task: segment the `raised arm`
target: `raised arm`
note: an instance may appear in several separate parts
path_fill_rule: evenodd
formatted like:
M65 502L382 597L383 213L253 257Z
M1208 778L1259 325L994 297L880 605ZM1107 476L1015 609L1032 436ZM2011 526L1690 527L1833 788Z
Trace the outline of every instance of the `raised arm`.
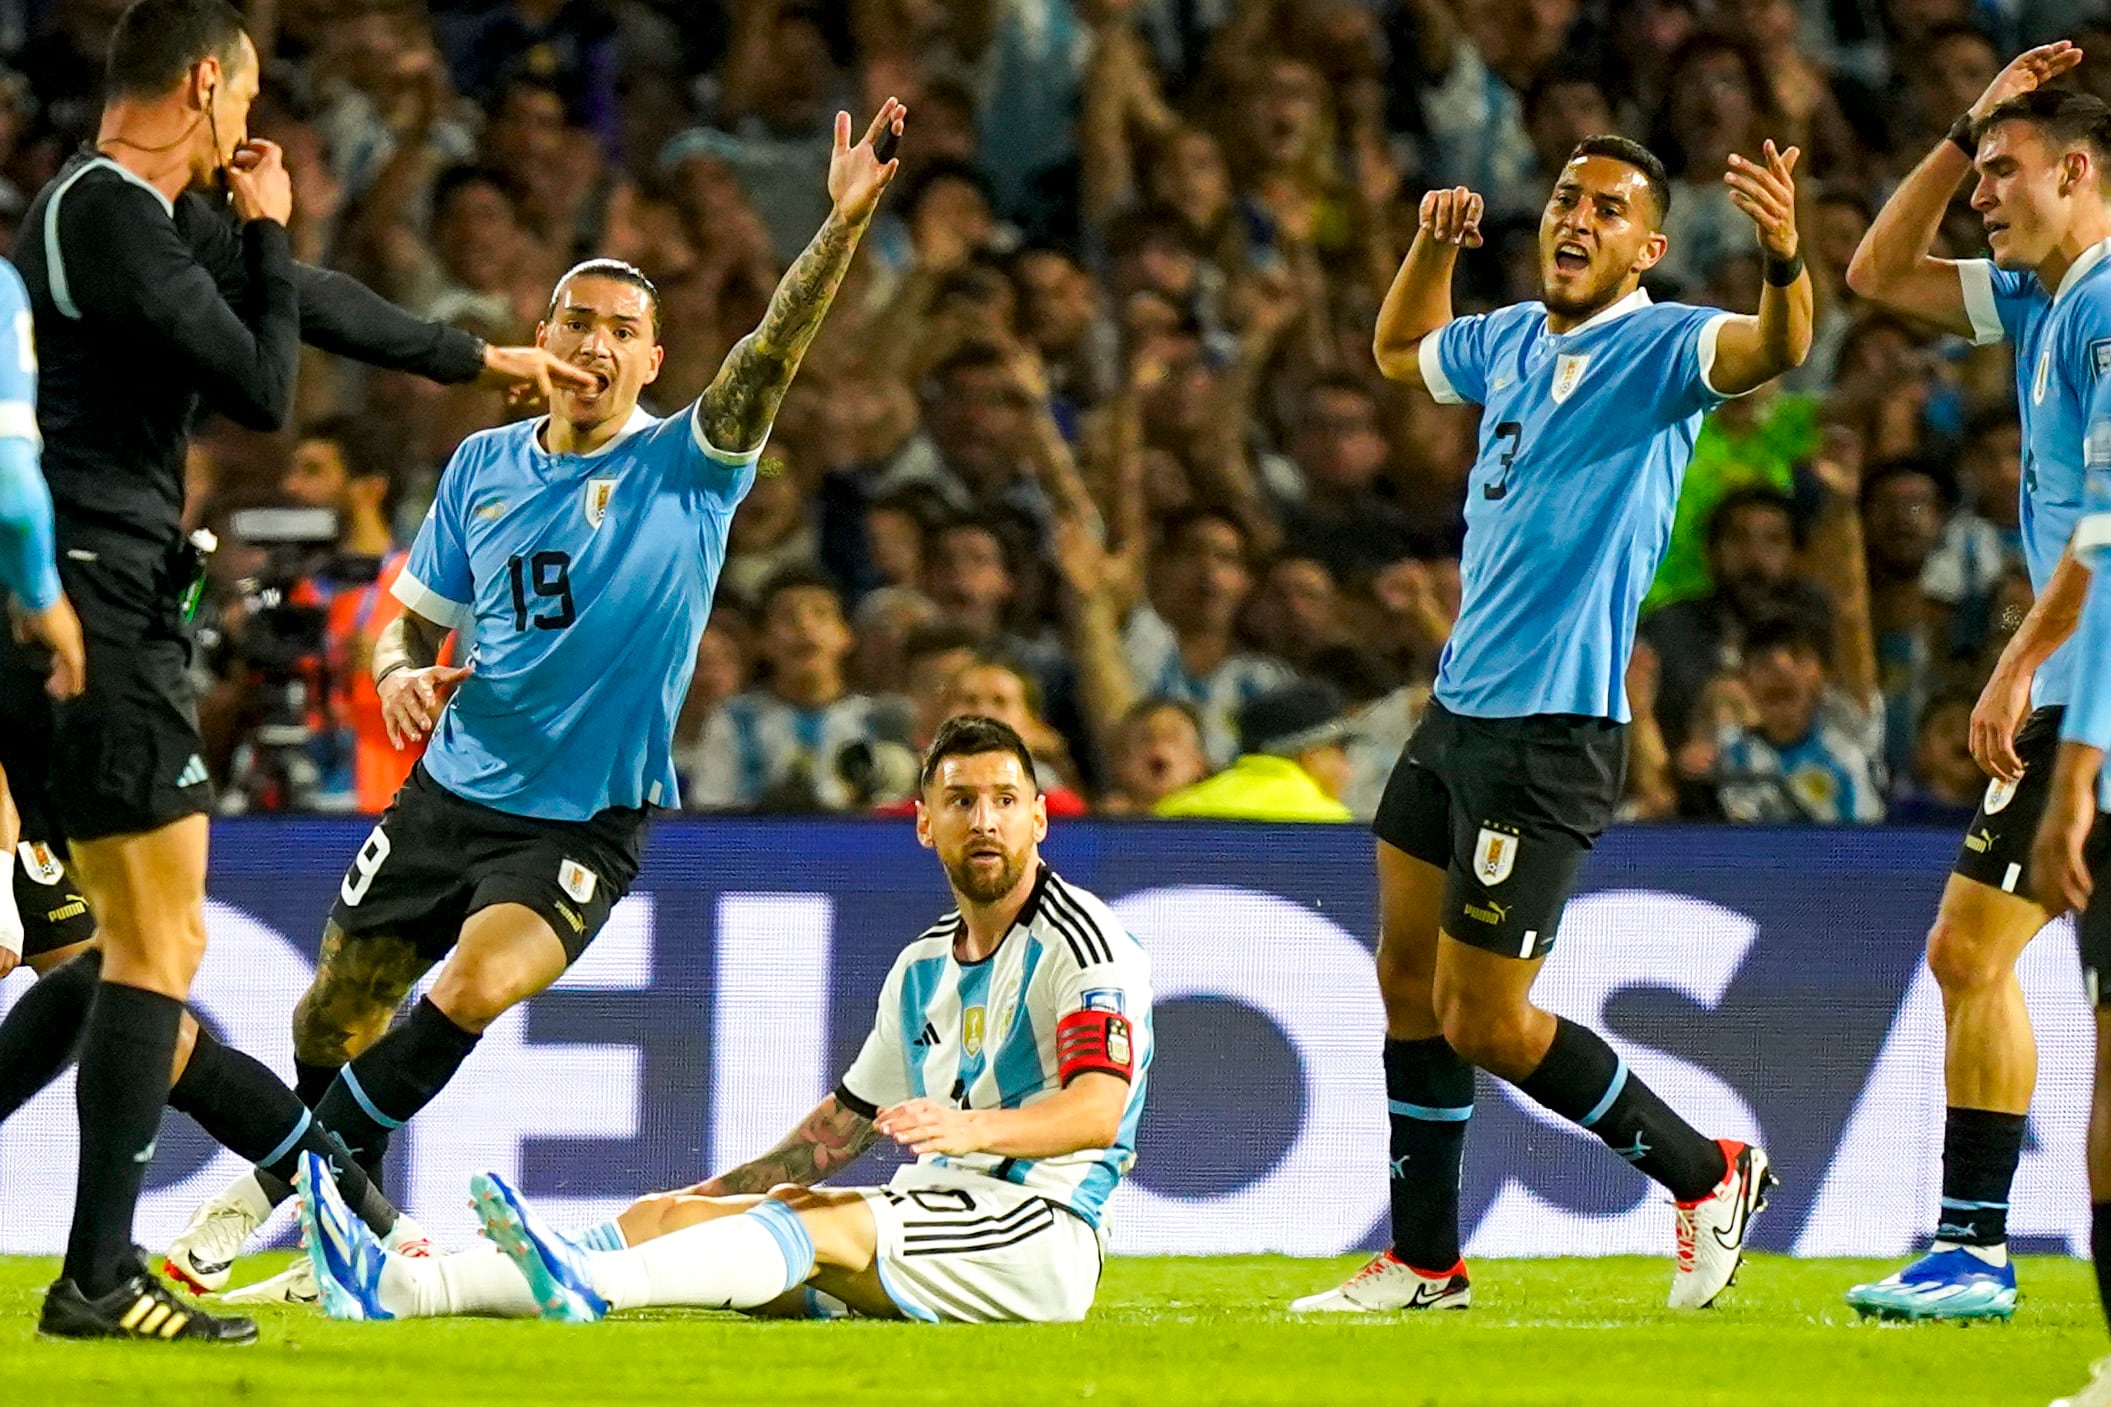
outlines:
M864 1152L878 1137L872 1120L847 1107L832 1093L810 1112L800 1125L768 1152L689 1189L696 1196L722 1196L763 1193L782 1184L809 1186L844 1168Z
M1452 320L1451 282L1459 248L1478 248L1483 241L1477 224L1483 212L1483 198L1463 187L1426 193L1422 200L1418 232L1386 295L1377 320L1373 349L1378 368L1387 379L1423 387L1420 359L1422 341Z
M902 134L907 108L890 97L856 146L850 144L850 115L838 112L828 182L833 208L817 235L784 274L758 327L738 342L697 404L696 413L707 441L721 452L742 453L760 446L807 350L818 331L883 192L899 168L897 160L879 161L875 148L884 133Z
M1872 621L1860 503L1862 447L1851 431L1830 428L1811 469L1827 493L1811 532L1808 557L1814 575L1831 597L1834 619L1834 670L1843 692L1864 712L1881 711L1882 703Z
M1814 296L1811 278L1804 265L1796 219L1796 191L1793 174L1800 152L1795 146L1781 152L1770 139L1764 143L1762 163L1733 154L1725 177L1733 203L1754 222L1766 265L1757 316L1732 318L1720 323L1709 380L1712 390L1732 396L1749 392L1802 363L1810 350L1814 323Z
M1972 156L1954 130L1910 172L1878 213L1853 256L1845 278L1856 294L1961 336L1976 336L1957 262L1933 257L1931 252L1945 213L1958 185L1972 170ZM1960 126L1977 121L2001 102L2031 91L2075 67L2083 56L2070 42L2062 41L2030 50L2008 63L1969 110Z

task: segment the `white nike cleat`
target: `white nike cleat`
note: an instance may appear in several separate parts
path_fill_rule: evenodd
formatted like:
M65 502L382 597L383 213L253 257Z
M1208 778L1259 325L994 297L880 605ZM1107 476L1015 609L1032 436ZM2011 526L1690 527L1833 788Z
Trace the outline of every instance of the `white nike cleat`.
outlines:
M1432 1274L1416 1270L1387 1251L1380 1253L1338 1287L1294 1301L1289 1308L1296 1313L1372 1313L1390 1311L1469 1308L1471 1296L1470 1285L1463 1259L1450 1269Z
M2097 1360L2092 1366L2092 1380L2073 1395L2055 1400L2050 1407L2111 1407L2111 1357Z
M1676 1203L1676 1268L1667 1304L1674 1309L1708 1308L1735 1279L1752 1217L1765 1208L1767 1190L1777 1184L1762 1149L1730 1140L1717 1140L1729 1167L1722 1181L1706 1196L1693 1203Z
M284 1304L313 1306L320 1303L321 1293L310 1258L304 1255L286 1270L265 1280L227 1292L219 1297L222 1303L231 1305Z
M202 1294L222 1290L229 1281L233 1262L240 1257L251 1235L268 1219L274 1207L256 1182L253 1172L244 1172L216 1196L197 1209L186 1228L166 1249L163 1272L193 1292Z

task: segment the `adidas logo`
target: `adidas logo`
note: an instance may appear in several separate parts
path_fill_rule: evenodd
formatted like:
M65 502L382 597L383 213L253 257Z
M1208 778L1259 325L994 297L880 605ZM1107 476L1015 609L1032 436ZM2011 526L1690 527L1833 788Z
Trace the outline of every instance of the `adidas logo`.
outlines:
M201 756L194 753L190 758L178 776L174 784L176 788L181 789L204 784L209 780L209 774Z
M922 1031L912 1042L913 1046L920 1049L927 1049L935 1046L940 1043L940 1038L934 1024L927 1020Z

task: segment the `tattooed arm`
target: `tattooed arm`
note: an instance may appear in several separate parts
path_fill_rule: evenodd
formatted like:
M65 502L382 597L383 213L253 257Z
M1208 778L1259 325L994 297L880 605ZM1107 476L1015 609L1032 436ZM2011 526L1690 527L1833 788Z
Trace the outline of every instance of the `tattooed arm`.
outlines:
M767 1153L690 1189L693 1194L703 1196L761 1194L782 1183L809 1186L844 1168L864 1152L877 1138L872 1120L843 1105L832 1093L787 1137Z
M874 148L886 132L899 137L908 109L890 97L860 143L851 146L849 114L838 113L828 184L834 207L816 237L783 275L760 325L736 345L696 405L698 423L708 444L728 454L743 453L761 444L806 351L816 335L883 192L899 165L895 160L879 161Z

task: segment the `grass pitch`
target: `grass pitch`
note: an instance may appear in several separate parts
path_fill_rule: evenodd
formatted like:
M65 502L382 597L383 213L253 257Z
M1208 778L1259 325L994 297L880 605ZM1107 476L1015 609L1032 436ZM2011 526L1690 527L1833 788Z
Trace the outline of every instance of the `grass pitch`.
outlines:
M34 1315L56 1261L0 1258L0 1402L28 1407L68 1404L408 1404L803 1403L973 1404L982 1407L1085 1402L1160 1407L1228 1403L1436 1405L1495 1404L1796 1404L2035 1405L2078 1386L2106 1341L2089 1266L2066 1258L2023 1261L2024 1306L2011 1324L1887 1326L1860 1323L1840 1298L1845 1287L1891 1268L1878 1263L1754 1258L1719 1310L1678 1316L1662 1308L1669 1262L1642 1259L1475 1262L1475 1307L1466 1313L1379 1319L1292 1319L1281 1306L1356 1264L1262 1258L1115 1260L1090 1321L1072 1326L937 1327L872 1323L778 1324L707 1313L631 1314L592 1328L468 1319L373 1325L333 1323L305 1310L259 1312L262 1342L250 1349L47 1343L34 1338ZM285 1257L246 1260L240 1278L261 1278Z

